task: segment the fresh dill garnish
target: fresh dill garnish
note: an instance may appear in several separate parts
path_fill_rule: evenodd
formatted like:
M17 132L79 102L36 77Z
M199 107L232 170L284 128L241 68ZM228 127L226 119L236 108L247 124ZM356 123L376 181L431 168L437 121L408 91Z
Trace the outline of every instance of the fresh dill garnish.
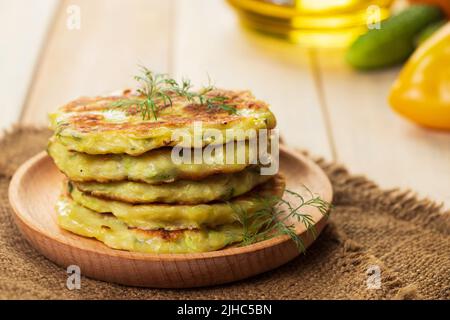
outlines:
M209 109L220 109L233 114L237 112L234 103L227 103L228 97L224 96L211 96L208 94L216 88L210 84L197 91L193 91L191 81L187 79L182 79L181 84L166 74L161 74L155 73L144 66L139 66L140 74L133 77L138 82L139 87L136 91L141 97L135 97L128 99L123 99L113 102L112 107L121 107L136 108L138 113L141 113L143 120L149 120L153 117L157 121L157 114L159 106L166 107L172 107L172 97L177 96L186 98L189 103L199 105L205 106Z
M327 216L332 204L325 201L318 196L314 194L305 186L308 193L307 198L294 191L285 190L285 192L295 197L299 202L294 205L287 201L279 197L263 197L259 199L263 204L263 208L249 216L240 206L232 205L234 210L237 214L243 226L243 239L240 245L244 246L282 235L287 235L294 241L299 251L305 252L306 247L301 237L296 232L294 223L288 223L292 219L303 224L312 237L316 239L317 233L314 224L314 220L312 216L301 211L306 207L314 207L318 209L322 215Z

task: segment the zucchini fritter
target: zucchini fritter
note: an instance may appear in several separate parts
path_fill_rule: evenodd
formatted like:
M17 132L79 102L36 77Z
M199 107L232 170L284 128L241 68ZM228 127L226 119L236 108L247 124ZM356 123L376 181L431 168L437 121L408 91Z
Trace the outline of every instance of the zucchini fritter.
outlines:
M236 161L233 163L226 163L226 152L214 154L211 163L192 164L178 163L173 162L171 156L171 148L163 148L151 151L139 156L132 156L125 154L97 155L91 155L74 151L70 151L63 145L57 141L51 140L48 146L47 150L49 154L54 160L56 165L70 180L79 182L87 181L107 182L125 180L144 182L150 184L173 182L180 179L195 180L199 180L215 174L224 173L232 173L242 171L253 163L257 163L257 156L256 152L249 152L250 148L249 143L243 144L236 143L235 150L235 159L240 152L245 152L245 160L242 165Z
M143 119L141 115L136 108L126 108L113 106L115 101L131 98L136 99L145 99L145 97L134 95L128 91L116 96L104 96L88 98L79 98L63 106L56 112L50 115L51 128L55 131L55 138L69 149L90 154L117 154L124 153L132 155L140 155L150 150L179 144L181 138L173 139L177 134L184 137L186 133L192 138L194 134L194 122L198 121L202 122L201 142L202 146L212 143L211 139L203 137L204 131L208 129L217 129L222 132L224 139L223 143L237 139L225 135L225 130L270 129L275 128L276 120L266 103L255 99L249 91L237 91L215 90L208 93L208 97L223 96L228 98L227 102L236 108L236 113L230 113L225 110L208 108L204 105L194 105L185 98L174 95L172 99L172 106L158 106L158 119ZM190 141L186 147L192 146Z
M266 175L261 175L259 167L250 167L240 172L231 174L220 174L211 176L204 179L195 181L189 180L179 180L171 183L151 184L129 181L120 181L107 183L91 182L79 182L75 184L79 190L91 195L103 198L137 204L158 202L162 203L191 204L195 204L206 203L217 200L221 200L225 201L248 192L256 186L267 181L273 177Z
M160 229L172 230L185 229L191 229L207 227L215 227L221 225L235 223L241 219L235 209L238 208L249 216L261 209L267 208L268 202L273 205L278 201L277 197L281 197L284 191L285 185L284 179L280 176L276 176L270 180L251 191L243 195L234 198L227 202L221 201L204 204L188 205L176 205L155 203L147 204L133 204L112 200L108 200L92 196L82 192L69 182L67 189L68 193L76 203L99 213L111 213L131 227L135 227L149 230Z
M130 228L122 221L111 215L101 214L79 205L67 197L62 196L57 204L58 220L59 225L64 229L85 237L95 238L111 248L146 253L185 253L204 252L218 250L228 245L242 240L242 227L238 224L225 225L214 229L188 230L166 231L168 230L143 230L136 228Z

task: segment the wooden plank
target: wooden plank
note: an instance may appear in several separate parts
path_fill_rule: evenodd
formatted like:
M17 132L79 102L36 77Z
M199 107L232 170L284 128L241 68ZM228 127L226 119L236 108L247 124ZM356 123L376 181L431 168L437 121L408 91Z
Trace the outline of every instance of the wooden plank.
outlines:
M38 1L20 0L12 1L0 0L0 20L2 24L0 31L0 70L0 94L2 98L2 115L0 118L0 130L8 128L19 119L22 107L30 84L34 73L35 65L37 61L49 27L58 4L58 0L46 0Z
M237 89L251 89L257 97L270 103L279 121L280 131L290 145L307 149L314 154L331 158L332 154L328 140L322 113L310 67L310 58L307 51L281 41L255 34L243 29L239 24L235 14L225 1L219 0L176 0L174 52L173 71L177 77L187 76L199 85L207 83L208 73L218 87Z
M136 65L141 63L161 72L167 72L170 58L170 47L171 21L170 16L171 2L155 0L131 0L126 2L119 0L72 0L63 2L46 47L22 117L22 122L43 125L47 124L47 113L67 101L81 95L95 95L134 85L132 77L136 72ZM80 29L69 29L66 22L73 17L72 5L78 6L80 10Z
M450 137L448 133L429 130L417 126L401 118L391 110L387 102L387 96L391 85L397 76L399 69L367 73L359 73L352 70L343 63L343 52L337 52L333 53L321 51L318 55L325 102L331 119L331 129L337 153L338 160L344 163L356 173L362 173L368 176L384 187L394 187L409 188L416 191L422 196L426 196L450 206Z

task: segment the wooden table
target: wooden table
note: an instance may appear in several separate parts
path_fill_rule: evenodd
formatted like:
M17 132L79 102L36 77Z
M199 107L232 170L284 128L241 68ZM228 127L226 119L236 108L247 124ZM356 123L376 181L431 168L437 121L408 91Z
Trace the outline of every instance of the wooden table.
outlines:
M166 72L177 77L185 75L198 84L205 84L209 75L219 87L251 89L256 96L270 103L279 120L279 128L290 145L308 150L312 154L343 163L353 172L367 175L385 188L410 188L450 207L450 134L423 129L402 119L392 112L386 101L388 90L400 69L369 73L355 73L342 62L342 51L324 51L301 48L241 29L234 13L223 0L72 0L68 1L46 0L35 1L21 0L1 0L0 6L1 31L0 76L3 104L0 128L9 128L13 122L45 126L47 113L70 99L83 95L95 95L135 84L132 77L139 62L158 72ZM77 5L80 9L80 29L69 30L66 23L73 15L70 5Z

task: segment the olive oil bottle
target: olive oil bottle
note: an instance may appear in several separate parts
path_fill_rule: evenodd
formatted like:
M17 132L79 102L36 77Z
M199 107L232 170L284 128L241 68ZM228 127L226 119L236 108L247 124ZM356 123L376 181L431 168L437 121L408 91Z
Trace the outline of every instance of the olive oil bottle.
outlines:
M380 21L388 17L389 13L389 7L394 0L227 0L236 9L244 25L261 32L283 38L295 43L311 47L345 47L368 28L375 28Z

